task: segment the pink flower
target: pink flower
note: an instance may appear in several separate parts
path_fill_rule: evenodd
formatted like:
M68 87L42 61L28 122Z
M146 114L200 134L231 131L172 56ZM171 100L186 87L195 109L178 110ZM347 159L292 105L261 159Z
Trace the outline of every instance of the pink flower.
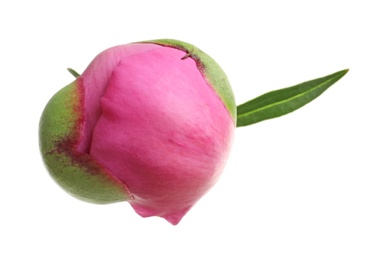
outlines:
M160 40L156 41L122 45L105 50L95 58L81 76L54 96L45 108L40 125L40 136L41 150L47 167L56 181L69 192L82 199L99 203L106 203L127 200L138 214L144 217L159 216L176 225L193 205L214 185L221 173L226 162L232 143L235 126L235 105L232 92L227 79L220 67L207 55L192 45L174 40Z

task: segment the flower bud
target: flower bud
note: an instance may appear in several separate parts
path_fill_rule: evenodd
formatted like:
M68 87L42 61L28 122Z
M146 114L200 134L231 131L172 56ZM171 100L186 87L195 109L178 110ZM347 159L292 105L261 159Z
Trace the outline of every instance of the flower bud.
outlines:
M113 47L100 53L77 79L54 95L47 105L40 120L40 147L44 161L51 175L67 192L83 200L96 203L111 203L121 201L128 201L137 213L143 217L156 216L162 217L176 225L190 208L215 184L225 165L232 143L236 118L236 108L232 91L226 76L222 70L211 57L190 44L174 40L157 40Z

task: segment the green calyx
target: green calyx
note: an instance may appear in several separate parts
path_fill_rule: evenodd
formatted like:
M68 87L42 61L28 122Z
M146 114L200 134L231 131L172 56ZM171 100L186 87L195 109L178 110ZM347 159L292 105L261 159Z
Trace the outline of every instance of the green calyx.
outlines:
M78 81L76 80L62 89L53 96L46 106L40 120L39 133L40 149L45 164L50 174L62 188L72 195L82 200L94 203L104 204L128 200L130 196L125 186L108 174L104 168L96 162L87 153L77 153L76 148L82 123L81 112L82 100L78 88Z
M237 116L237 112L234 95L231 87L227 77L223 70L216 62L216 61L207 54L193 45L182 41L171 39L162 39L158 40L143 41L145 43L151 43L174 48L184 51L186 53L183 59L190 58L194 59L196 63L198 68L204 77L211 87L213 87L215 91L219 97L223 102L225 106L229 112L234 122L236 122Z

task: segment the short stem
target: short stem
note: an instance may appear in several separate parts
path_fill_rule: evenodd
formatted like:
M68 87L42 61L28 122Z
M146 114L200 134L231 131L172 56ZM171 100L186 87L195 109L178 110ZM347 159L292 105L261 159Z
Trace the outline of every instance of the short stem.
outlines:
M81 75L80 74L76 72L76 71L71 68L67 68L68 71L76 78L77 78Z

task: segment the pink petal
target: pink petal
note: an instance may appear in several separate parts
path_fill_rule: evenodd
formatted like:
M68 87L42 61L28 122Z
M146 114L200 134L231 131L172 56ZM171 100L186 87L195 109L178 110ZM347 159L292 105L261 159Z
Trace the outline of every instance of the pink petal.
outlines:
M186 213L214 184L224 167L233 140L234 124L225 106L205 80L196 67L194 59L189 58L181 60L185 53L177 49L150 44L133 44L112 48L107 54L107 59L97 57L97 62L92 64L83 75L84 85L86 89L86 105L87 117L85 137L80 147L90 153L92 157L105 167L128 187L134 197L130 203L137 213L143 217L160 216L176 225Z

